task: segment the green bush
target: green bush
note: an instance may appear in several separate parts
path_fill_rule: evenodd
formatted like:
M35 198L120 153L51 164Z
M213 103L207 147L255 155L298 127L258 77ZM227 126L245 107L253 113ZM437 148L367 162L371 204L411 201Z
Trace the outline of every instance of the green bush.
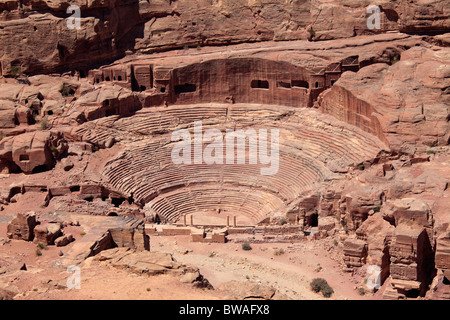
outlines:
M280 226L281 225L283 225L287 223L287 220L283 218L279 221Z
M324 287L323 287L321 291L323 296L327 298L331 297L334 292L334 291L328 284Z
M364 294L366 293L364 288L363 287L359 287L358 289L358 293L362 296L366 295Z
M11 69L10 72L12 76L17 76L21 74L21 67L18 65L13 65L12 67L11 65Z
M49 118L45 117L43 118L42 118L40 122L40 126L41 130L45 130L48 129L48 119Z
M274 251L274 255L279 256L284 254L285 253L284 249L280 248L281 249L278 249Z
M250 244L246 242L247 243L243 243L242 245L242 249L246 251L252 250L252 248Z
M391 65L393 65L398 62L399 62L401 57L400 56L399 54L395 54L391 61Z
M380 212L381 208L381 206L375 206L377 207L373 207L372 209L375 213Z
M41 250L42 249L47 249L47 245L39 242L38 244L37 242L37 249Z
M58 148L55 146L50 146L50 149L54 156L55 154L55 157L58 153Z
M42 253L40 249L38 248L37 247L35 252L37 257L38 256L42 256Z
M331 295L335 292L334 291L329 285L325 279L321 278L315 278L311 281L310 285L312 290L317 293L320 292L321 292L323 296L327 298L332 296Z
M64 83L59 91L62 95L63 96L65 97L72 96L75 94L74 90L65 84Z

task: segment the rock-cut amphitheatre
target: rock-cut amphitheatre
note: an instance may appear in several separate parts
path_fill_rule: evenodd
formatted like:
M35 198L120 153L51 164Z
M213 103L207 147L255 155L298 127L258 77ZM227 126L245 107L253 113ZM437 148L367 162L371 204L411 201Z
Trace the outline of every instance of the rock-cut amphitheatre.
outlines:
M148 299L324 299L308 287L312 278L325 278L335 290L330 299L450 299L449 115L450 97L450 19L446 1L384 1L380 8L381 29L368 30L366 6L347 1L284 1L249 0L177 1L18 1L0 0L0 299L104 299L115 298ZM192 147L184 163L174 162L173 151L180 143L173 134L187 131ZM80 30L66 28L68 5L79 5L82 14ZM68 266L79 266L82 276L81 289L67 289ZM196 157L196 149L220 159L212 163ZM252 149L250 133L257 133L258 149ZM227 146L227 130L237 134ZM201 136L206 132L215 132L215 138ZM197 123L201 125L200 140L196 134ZM377 276L375 285L371 284L373 269ZM243 243L254 248L245 252Z

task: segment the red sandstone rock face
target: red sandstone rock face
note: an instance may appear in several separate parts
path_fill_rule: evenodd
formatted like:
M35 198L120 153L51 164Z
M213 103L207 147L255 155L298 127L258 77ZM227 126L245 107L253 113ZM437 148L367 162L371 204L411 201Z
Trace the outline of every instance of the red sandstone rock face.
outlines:
M41 1L31 0L22 2L2 0L0 4L0 38L2 45L0 49L0 74L20 71L28 73L47 72L56 69L76 68L83 70L91 63L99 62L123 56L127 50L143 52L165 50L187 46L221 45L235 43L275 40L294 40L311 38L321 40L351 37L357 35L396 30L407 32L441 32L449 28L448 12L445 0L407 2L403 1L388 1L380 5L381 30L368 30L366 4L346 0L330 3L319 0L309 2L299 1L282 2L259 0L226 0L132 1L117 0L105 1ZM69 30L65 22L70 15L65 12L69 5L79 5L82 15L81 30ZM314 37L310 34L309 29L313 29Z
M33 211L28 213L18 213L16 217L8 224L7 231L8 238L12 239L16 239L29 241L33 240L34 236L34 231L36 224L36 215Z
M40 131L36 132L25 133L17 136L11 139L5 139L0 143L2 151L2 160L8 163L12 162L20 168L24 173L31 173L38 168L50 168L54 163L56 159L67 150L67 145L61 135L52 133L49 131Z
M55 171L38 174L39 183L27 183L29 175L20 184L4 185L0 200L5 206L29 192L45 192L44 206L52 204L56 210L94 215L124 215L125 223L116 227L105 225L98 239L89 238L75 250L80 260L114 246L148 250L149 242L142 221L130 217L176 222L188 214L236 215L247 223L264 225L285 222L292 224L280 229L311 234L313 239L334 236L344 243L343 260L350 270L369 264L381 267L382 281L388 279L387 297L423 296L437 267L439 278L449 270L448 211L449 67L448 34L432 38L393 33L355 37L390 30L414 32L441 32L450 26L445 1L387 1L381 5L382 30L367 31L365 6L353 1L292 1L288 3L252 0L176 1L70 1L80 6L84 16L81 31L68 31L65 22L67 1L0 1L0 167L2 173L19 172L31 173L56 165ZM272 177L261 176L258 166L175 166L170 158L170 133L177 129L189 129L195 120L203 120L206 128L280 128L280 173ZM71 235L62 236L55 223L34 227L35 241L65 246ZM31 240L33 233L33 220L19 215L8 227L9 236ZM20 73L52 72L70 69L75 76L25 76ZM139 257L120 266L143 272ZM96 68L97 63L123 56L128 56L109 65ZM186 46L197 48L142 55ZM58 164L60 155L70 156ZM197 276L193 271L186 281ZM317 42L337 38L352 38ZM281 41L307 39L311 41Z
M45 224L38 225L34 230L34 241L35 243L39 243L45 245L51 245L55 244L55 240L61 236L61 225L58 223L43 223Z
M450 82L449 76L450 67L447 49L441 49L433 50L415 47L402 53L401 60L390 66L386 64L375 64L362 69L356 73L350 72L344 73L332 89L323 93L318 104L321 111L331 114L337 118L359 127L377 136L388 143L393 150L410 153L414 153L416 149L424 150L425 145L445 145L449 144L450 132L448 125L449 111L447 107L450 101L447 93Z
M448 270L450 269L450 232L445 232L437 239L435 260L437 269L438 268Z

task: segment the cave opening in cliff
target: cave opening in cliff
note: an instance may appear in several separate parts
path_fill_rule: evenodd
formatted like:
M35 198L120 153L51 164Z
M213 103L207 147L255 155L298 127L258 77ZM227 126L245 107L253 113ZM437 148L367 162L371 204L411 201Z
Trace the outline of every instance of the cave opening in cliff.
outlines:
M61 60L64 60L66 55L66 48L60 44L58 42L57 48L59 56Z
M251 83L251 88L268 89L269 89L269 82L266 80L252 80Z
M290 89L291 88L291 84L290 82L282 81L278 81L277 83L277 87Z
M310 226L313 227L317 227L318 225L318 218L319 220L318 212L317 214L316 212L312 214L310 218Z
M183 85L175 85L174 91L175 89L175 94L177 94L195 92L196 90L197 89L195 84L189 84L187 83Z
M19 161L23 162L27 162L31 159L30 158L28 154L21 154L19 157Z
M127 199L123 198L113 198L112 197L111 202L115 207L118 207Z
M309 87L309 83L307 81L301 80L292 80L291 83L292 83L292 87L297 87L304 88L308 89Z
M80 190L80 186L74 186L70 187L70 192L79 192Z
M405 292L405 296L408 298L418 298L420 295L420 291L417 289L412 289L410 290L409 290Z

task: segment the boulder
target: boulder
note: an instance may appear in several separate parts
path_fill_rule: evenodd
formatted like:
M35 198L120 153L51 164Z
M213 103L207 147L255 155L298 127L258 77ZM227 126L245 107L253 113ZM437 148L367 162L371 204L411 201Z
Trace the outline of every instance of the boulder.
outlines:
M424 226L431 224L431 211L427 203L422 200L413 198L404 198L386 202L387 208L386 210L388 215L392 215L394 219L396 226L404 223L411 223L418 224Z
M230 299L239 300L271 300L277 292L275 288L268 286L252 282L246 281L237 281L233 280L233 281L226 282L220 285L218 289L225 292L226 298Z
M7 237L11 239L16 239L29 241L33 240L34 234L34 230L37 223L36 216L35 212L29 212L27 213L19 213L14 219L10 221L7 227Z
M4 139L0 141L0 149L4 151L1 154L2 160L6 162L11 162L18 166L23 172L28 174L34 172L32 171L38 168L51 168L54 164L56 159L67 150L67 144L62 135L48 131L38 131L20 134L10 139Z
M34 242L36 243L40 243L48 245L52 245L54 244L56 239L61 235L61 225L58 223L48 223L37 226L34 231L35 235Z
M65 171L69 171L74 167L74 163L69 159L67 158L65 158L61 160L61 164L64 170Z
M365 264L367 255L367 243L364 241L356 239L348 238L344 243L344 255L343 259L346 264L348 268L359 267Z
M69 234L59 237L54 240L54 244L58 247L65 246L74 240L73 237L73 235L69 233Z

